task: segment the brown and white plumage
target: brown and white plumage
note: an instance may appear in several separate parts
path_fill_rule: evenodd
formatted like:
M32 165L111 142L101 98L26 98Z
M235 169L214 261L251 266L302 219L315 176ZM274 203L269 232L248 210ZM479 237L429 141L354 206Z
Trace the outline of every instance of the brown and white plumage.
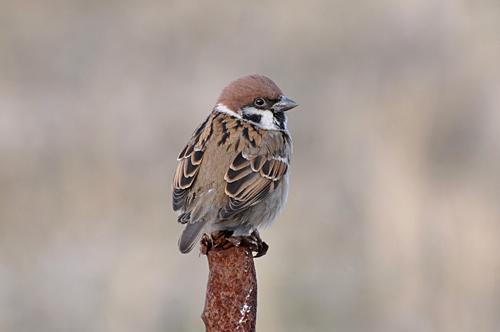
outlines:
M222 92L215 107L206 120L196 129L188 143L180 153L178 157L179 162L173 183L173 209L179 213L178 221L186 225L179 240L179 250L185 254L192 249L203 233L221 230L231 230L235 236L248 235L258 227L270 225L283 209L288 194L288 178L292 146L291 138L286 128L286 117L283 112L298 106L295 102L286 98L273 81L261 75L250 75L238 79L230 83Z

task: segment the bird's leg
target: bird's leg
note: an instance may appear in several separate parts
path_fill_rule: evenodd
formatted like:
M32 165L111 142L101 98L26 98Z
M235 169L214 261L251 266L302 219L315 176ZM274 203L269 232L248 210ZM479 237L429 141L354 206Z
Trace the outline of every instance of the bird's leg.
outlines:
M247 236L232 236L233 231L219 231L207 234L206 232L201 239L201 247L200 249L201 253L206 255L209 251L215 248L221 248L221 250L229 249L234 246L239 246L243 245L247 247L256 253L255 258L260 257L266 254L269 247L262 239L259 234L258 230L254 230L251 235Z
M209 233L204 233L202 236L200 243L200 253L204 255L207 255L209 251L210 251L214 244L212 235Z
M214 248L219 247L223 249L227 249L228 248L236 245L228 240L231 236L233 232L231 231L218 231L211 233L206 233L202 236L201 241L200 252L205 255Z
M228 242L223 244L223 248L225 249L229 248L233 246L245 246L257 254L253 257L260 257L266 254L269 247L262 239L259 234L258 230L254 230L249 236L231 236L225 239Z
M262 244L264 243L261 238L257 230L255 230L251 235L247 236L232 236L226 237L221 241L220 245L223 249L227 249L236 246L236 247L243 246L247 247L253 251L257 252L257 255L254 257L259 257L266 253L262 252L263 248Z
M260 257L266 254L269 248L269 246L264 242L260 236L260 234L257 229L255 230L254 230L250 236L243 237L242 241L247 244L249 248L256 252L255 258Z

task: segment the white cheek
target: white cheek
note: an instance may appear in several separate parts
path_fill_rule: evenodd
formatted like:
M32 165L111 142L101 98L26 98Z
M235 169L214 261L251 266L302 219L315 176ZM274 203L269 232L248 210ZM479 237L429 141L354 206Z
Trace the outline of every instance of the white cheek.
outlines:
M263 111L265 112L261 112L262 116L259 126L263 128L264 129L270 130L274 130L278 129L272 112L270 111Z
M257 122L249 121L253 123L254 123L258 126L266 130L278 130L279 128L276 123L275 120L273 113L270 111L264 110L260 110L253 107L249 107L244 109L245 114L256 114L260 116L260 122L256 123Z

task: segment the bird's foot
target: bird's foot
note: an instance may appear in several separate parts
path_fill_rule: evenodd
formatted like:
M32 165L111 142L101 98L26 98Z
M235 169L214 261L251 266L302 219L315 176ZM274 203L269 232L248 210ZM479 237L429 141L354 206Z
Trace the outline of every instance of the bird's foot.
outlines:
M250 236L246 236L242 237L244 242L248 245L248 247L252 249L252 251L256 252L255 258L263 256L267 253L269 247L266 242L263 241L259 234L258 230L254 230Z
M202 254L208 254L209 251L215 248L221 248L218 250L224 250L236 246L236 247L243 246L247 247L254 252L256 252L255 258L260 257L266 254L269 247L261 238L259 233L256 229L250 236L232 236L233 231L219 231L209 234L204 234L201 240L201 246L200 250Z

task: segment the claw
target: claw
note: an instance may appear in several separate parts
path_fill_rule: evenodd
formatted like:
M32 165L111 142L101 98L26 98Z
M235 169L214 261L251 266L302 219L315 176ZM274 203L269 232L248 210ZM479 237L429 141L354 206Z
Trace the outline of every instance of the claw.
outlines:
M268 250L269 246L264 242L260 236L259 232L256 230L249 236L232 236L233 231L220 231L209 234L205 233L202 237L200 250L202 254L206 255L211 250L215 248L220 248L223 250L236 246L236 247L244 245L254 252L256 252L255 258L260 257L266 254Z

